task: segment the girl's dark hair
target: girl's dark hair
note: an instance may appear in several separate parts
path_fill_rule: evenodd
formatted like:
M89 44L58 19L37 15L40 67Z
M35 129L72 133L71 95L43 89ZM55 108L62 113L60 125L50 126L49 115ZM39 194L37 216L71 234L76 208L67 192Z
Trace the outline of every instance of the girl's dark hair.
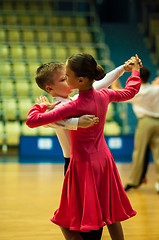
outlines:
M143 83L147 83L149 81L150 75L150 70L148 68L144 67L143 66L140 70L140 77Z
M64 66L64 64L63 63L55 62L48 62L50 63L43 64L39 67L37 68L35 76L35 79L38 86L45 91L47 90L45 88L47 84L50 85L48 84L53 84L54 73L63 68Z
M75 54L68 58L67 63L70 68L74 73L77 77L87 77L90 81L97 80L101 80L106 74L103 68L99 65L97 63L93 57L89 54L85 53L77 53L79 54Z

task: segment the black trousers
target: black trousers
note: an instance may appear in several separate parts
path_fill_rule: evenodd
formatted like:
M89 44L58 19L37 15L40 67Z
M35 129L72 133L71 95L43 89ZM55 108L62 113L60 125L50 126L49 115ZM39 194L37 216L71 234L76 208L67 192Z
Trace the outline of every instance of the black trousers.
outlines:
M103 227L97 230L93 230L89 232L80 232L81 236L82 236L83 240L100 240L102 235L103 229ZM65 158L64 170L64 174L65 176L68 166L69 166L70 158Z

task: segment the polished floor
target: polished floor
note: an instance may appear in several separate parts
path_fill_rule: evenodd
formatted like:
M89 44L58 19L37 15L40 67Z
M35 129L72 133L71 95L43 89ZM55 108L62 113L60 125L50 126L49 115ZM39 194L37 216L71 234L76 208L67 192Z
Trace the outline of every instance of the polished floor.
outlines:
M49 220L52 216L54 211L58 207L62 184L63 178L63 164L51 164L47 163L37 164L18 164L16 157L10 161L6 156L5 160L0 160L0 240L64 240L59 227L50 222ZM126 240L159 240L159 194L157 194L154 186L155 184L155 176L154 165L150 164L148 172L148 182L137 189L132 190L128 192L128 196L134 209L139 213L136 216L122 223ZM130 164L126 164L118 163L117 165L123 184L125 184L130 170ZM106 226L104 229L102 240L110 239Z

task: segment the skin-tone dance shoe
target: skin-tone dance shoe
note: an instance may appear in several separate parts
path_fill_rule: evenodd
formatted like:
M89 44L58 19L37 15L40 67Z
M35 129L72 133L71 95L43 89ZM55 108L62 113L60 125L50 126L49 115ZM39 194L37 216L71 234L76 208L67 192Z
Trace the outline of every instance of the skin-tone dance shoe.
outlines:
M156 182L155 186L156 192L157 190L157 194L159 194L159 182Z

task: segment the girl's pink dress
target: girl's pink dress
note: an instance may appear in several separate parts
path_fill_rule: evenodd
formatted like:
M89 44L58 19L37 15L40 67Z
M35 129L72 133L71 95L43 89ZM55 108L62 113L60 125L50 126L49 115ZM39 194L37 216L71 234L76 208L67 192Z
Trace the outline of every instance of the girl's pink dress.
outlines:
M70 117L77 117L86 114L92 114L99 117L99 123L86 129L79 128L77 131L70 131L71 147L71 160L64 180L60 204L51 221L60 226L73 230L86 232L92 230L97 230L106 224L104 223L110 224L122 221L136 215L136 211L133 210L122 185L113 157L105 141L103 131L107 109L109 102L114 102L125 101L133 97L139 91L140 83L139 72L133 71L127 82L124 90L117 91L109 89L82 91L80 91L78 99L52 111L44 113L46 110L46 105L34 105L30 111L27 118L27 125L31 127L35 127Z

